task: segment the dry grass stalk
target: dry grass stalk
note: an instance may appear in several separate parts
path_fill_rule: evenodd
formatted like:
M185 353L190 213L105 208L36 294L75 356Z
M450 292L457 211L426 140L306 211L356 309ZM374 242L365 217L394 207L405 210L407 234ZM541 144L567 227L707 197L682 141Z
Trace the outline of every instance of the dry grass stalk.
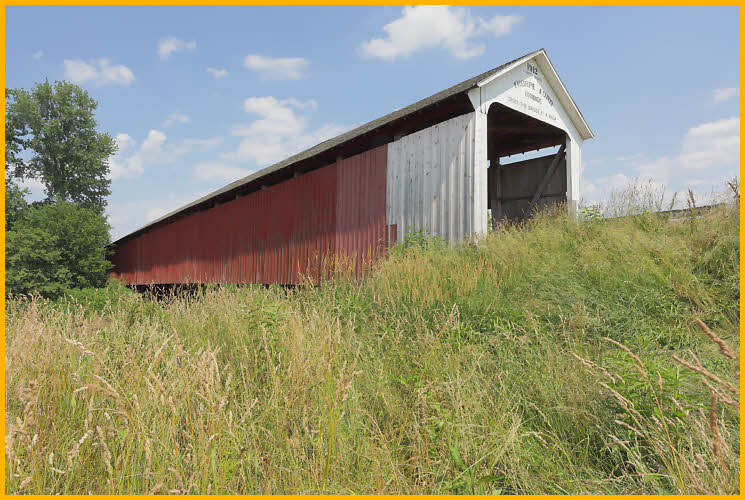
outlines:
M603 339L615 345L621 349L629 355L635 363L636 368L643 377L648 380L647 374L644 368L644 365L641 359L637 356L627 347L619 342L607 337L603 337Z
M684 408L683 407L678 400L674 397L671 398L675 406L687 417L690 415L690 411Z
M702 382L710 391L716 395L718 399L727 404L734 407L739 411L740 407L740 403L729 396L725 393L719 390L712 385L704 377L700 377Z
M740 193L740 183L739 178L736 177L732 179L725 182L729 188L732 192L734 196L736 201L739 201Z
M72 470L74 463L75 458L79 457L80 453L80 448L86 441L91 433L89 428L78 441L73 444L73 449L69 452L67 456L68 466L68 470Z
M176 478L178 489L170 490L171 492L179 494L183 494L187 492L185 488L184 482L182 476L179 471L172 467L167 468L174 476Z
M107 482L109 486L113 486L113 468L111 463L112 455L107 444L106 445L105 437L103 431L100 426L96 426L96 430L99 437L99 441L101 446L103 450L104 463L105 463L108 475Z
M735 394L739 394L739 390L735 386L728 382L723 380L717 376L713 374L701 366L697 366L687 361L682 359L676 355L672 355L672 358L679 363L688 368L719 384Z
M717 404L717 395L713 391L711 394L711 405L709 419L709 424L712 435L712 446L714 455L718 458L722 472L724 473L724 464L722 454L722 443L718 425Z
M63 340L68 343L76 347L84 354L90 355L91 356L95 356L93 352L88 349L88 348L79 341L74 339L64 338Z
M641 414L634 408L633 402L623 396L617 391L606 384L602 382L598 384L607 390L614 396L621 406L633 416L639 419L643 418Z
M118 397L118 393L113 392L108 389L95 384L86 384L73 391L73 394L87 390L91 390L98 391L116 400Z
M595 370L598 370L611 380L611 382L615 384L617 381L617 377L622 383L623 381L620 376L615 376L603 367L572 352L571 354L591 373L594 375L597 375Z
M29 485L33 478L33 476L27 476L19 485L18 490L21 491L22 491Z
M716 334L712 332L704 322L699 319L695 319L696 322L699 327L719 348L720 353L729 358L734 360L738 357L731 348L720 338Z
M621 420L616 419L614 422L632 431L637 435L640 437L644 438L645 436L643 433L629 424Z

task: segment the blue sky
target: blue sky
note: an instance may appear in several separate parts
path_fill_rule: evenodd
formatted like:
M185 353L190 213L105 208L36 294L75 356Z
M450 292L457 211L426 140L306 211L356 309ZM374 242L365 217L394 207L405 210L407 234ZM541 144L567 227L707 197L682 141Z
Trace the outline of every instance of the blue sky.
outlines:
M584 144L583 199L602 200L613 189L640 178L675 191L689 186L704 194L739 171L739 7L523 7L495 6L406 8L402 6L358 7L10 7L6 7L6 87L29 87L42 79L76 81L99 102L97 117L101 129L116 137L121 150L112 161L112 192L108 209L114 239L231 181L324 140L538 48L544 48L597 137Z

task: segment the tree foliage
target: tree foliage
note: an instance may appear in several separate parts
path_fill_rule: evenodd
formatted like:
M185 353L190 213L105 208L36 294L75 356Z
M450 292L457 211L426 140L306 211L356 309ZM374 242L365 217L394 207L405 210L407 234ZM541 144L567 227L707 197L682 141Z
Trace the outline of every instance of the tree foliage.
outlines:
M24 211L29 207L25 197L29 192L27 189L21 188L10 178L6 176L5 181L5 228L6 232L11 230L15 222L23 215Z
M6 177L8 170L14 177L38 179L44 184L48 200L59 200L79 203L85 207L102 213L106 205L106 198L110 193L110 187L108 158L117 150L115 140L108 134L95 130L98 124L94 117L97 104L83 88L67 82L56 82L52 84L47 81L36 84L31 90L21 89L6 89Z
M23 294L35 292L47 297L56 297L69 288L94 287L104 286L106 280L106 272L111 265L106 259L105 250L109 240L109 226L103 214L96 210L84 207L79 204L59 200L55 203L49 202L29 207L6 234L6 293Z

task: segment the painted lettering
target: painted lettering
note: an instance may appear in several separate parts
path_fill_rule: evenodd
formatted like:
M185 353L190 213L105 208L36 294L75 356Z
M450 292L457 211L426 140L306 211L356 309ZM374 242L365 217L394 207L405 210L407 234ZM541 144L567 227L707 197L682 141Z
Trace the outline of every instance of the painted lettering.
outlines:
M524 80L519 80L514 82L513 85L515 88L519 88L524 87L529 88L535 90L535 83L529 80L523 79Z
M525 91L525 97L529 98L530 99L539 104L542 102L540 98L537 96L527 91Z
M553 101L552 99L544 89L540 88L539 89L538 91L540 96L546 99L551 106L553 106Z

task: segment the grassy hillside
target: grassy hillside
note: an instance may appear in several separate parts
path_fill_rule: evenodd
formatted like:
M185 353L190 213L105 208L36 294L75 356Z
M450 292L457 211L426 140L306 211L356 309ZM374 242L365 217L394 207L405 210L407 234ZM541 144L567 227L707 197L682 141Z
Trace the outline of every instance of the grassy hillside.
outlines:
M410 237L359 286L341 278L332 285L291 289L228 286L154 301L115 285L54 303L37 300L13 300L6 303L6 492L44 493L731 493L739 491L739 204L708 210L701 218L675 221L644 213L631 217L575 223L556 213L541 213L527 228L504 227L479 243L449 249L431 240Z

